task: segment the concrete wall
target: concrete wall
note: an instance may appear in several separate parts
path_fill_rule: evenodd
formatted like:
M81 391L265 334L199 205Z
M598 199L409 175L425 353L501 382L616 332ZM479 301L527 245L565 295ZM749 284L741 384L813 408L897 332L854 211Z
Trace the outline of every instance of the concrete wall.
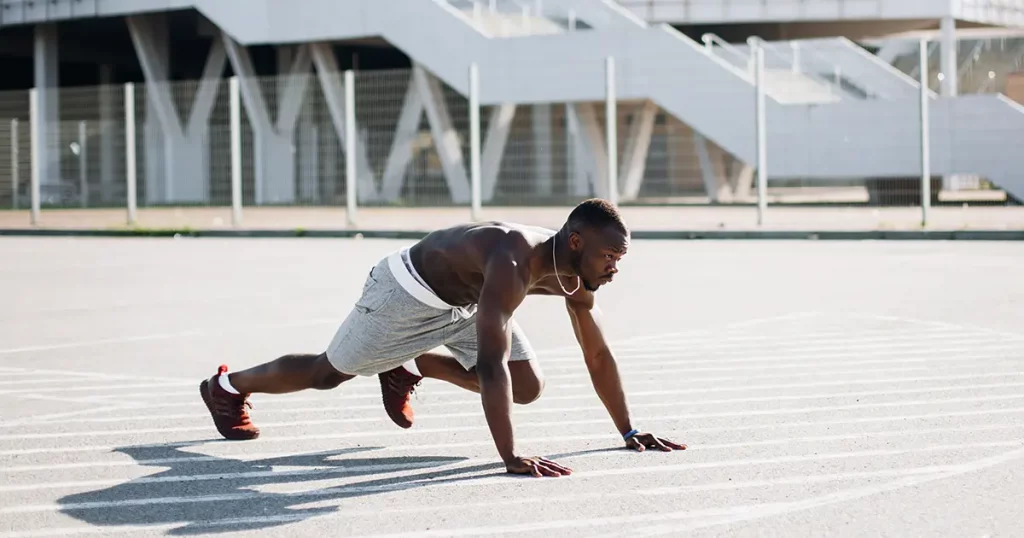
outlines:
M935 19L951 15L965 21L997 25L1024 26L1024 2L1017 0L769 0L617 0L627 9L643 20L676 24L716 24L721 23L792 22Z
M696 24L805 21L862 20L938 18L951 14L951 0L772 0L767 2L760 0L619 0L622 5L638 16L650 21L668 22L674 24Z

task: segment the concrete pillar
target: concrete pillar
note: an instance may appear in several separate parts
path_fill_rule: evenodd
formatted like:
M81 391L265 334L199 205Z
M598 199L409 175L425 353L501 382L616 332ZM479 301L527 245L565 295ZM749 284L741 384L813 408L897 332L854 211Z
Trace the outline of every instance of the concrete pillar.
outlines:
M39 173L40 199L45 201L58 195L58 188L61 182L60 160L61 150L60 146L59 77L58 34L56 24L40 24L35 27L34 46L34 84L37 89L37 103L39 123L36 129Z
M545 104L537 104L532 107L533 153L535 171L534 176L535 180L534 193L538 195L551 195L553 190L552 175L552 149L553 145L551 105Z
M956 36L956 21L952 16L941 18L940 25L940 71L945 76L940 84L940 95L944 97L953 97L958 95L958 59L957 55L958 43ZM943 176L942 181L943 190L952 188L956 181L956 176Z
M158 108L160 105L155 85L168 85L170 58L168 29L166 17L160 12L145 16L148 20L147 32L141 36L148 41L148 50L151 57L151 73L145 77L145 84L138 88L144 93L145 99L144 123L142 127L145 150L144 176L146 204L166 203L170 201L171 180L167 177L166 136L160 120ZM140 60L143 55L142 50L137 50Z
M297 148L296 153L298 173L298 187L300 200L310 202L319 202L320 156L320 134L312 106L307 106L305 99L300 109L294 134ZM278 80L277 91L279 112L282 104L281 100L287 93L289 79L285 75L289 73L295 58L296 47L282 45L277 47L277 66Z
M116 178L115 172L117 165L116 141L119 140L118 118L123 117L123 109L116 106L116 97L124 93L123 87L114 87L113 68L110 64L100 64L99 69L100 92L99 98L100 133L99 150L100 176L100 197L103 202L112 202L116 192Z
M227 58L223 47L218 40L213 43L208 56L199 88L193 101L186 125L182 123L169 78L166 32L166 21L148 16L130 16L128 20L129 30L146 79L147 128L146 202L179 202L200 203L209 202L209 146L207 137L209 122ZM150 149L159 156L150 161ZM151 130L149 123L155 121L155 129Z
M944 76L941 85L940 95L947 97L956 96L958 92L958 62L957 55L956 22L953 17L943 17L940 23L940 71Z
M272 120L272 115L257 78L248 49L240 45L226 34L222 34L223 45L230 59L233 70L238 75L241 97L253 131L255 205L294 203L296 194L295 183L295 133L296 125L308 84L311 61L308 44L299 46L291 58L291 64L287 72L278 74L283 91L277 102L277 121Z

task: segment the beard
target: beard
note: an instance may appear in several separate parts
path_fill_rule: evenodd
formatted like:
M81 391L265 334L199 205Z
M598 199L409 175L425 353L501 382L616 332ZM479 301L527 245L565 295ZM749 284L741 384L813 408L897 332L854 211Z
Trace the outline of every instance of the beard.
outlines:
M582 273L582 267L581 263L582 259L582 254L573 252L570 255L570 266L576 274L582 283L583 288L591 292L597 291L598 287L593 285L586 279Z

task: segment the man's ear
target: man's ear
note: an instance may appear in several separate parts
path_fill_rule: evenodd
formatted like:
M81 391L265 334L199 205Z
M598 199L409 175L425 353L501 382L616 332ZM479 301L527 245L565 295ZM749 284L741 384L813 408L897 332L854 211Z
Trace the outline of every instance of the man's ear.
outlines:
M575 231L571 231L568 237L568 244L571 250L578 250L582 247L583 241L581 235Z

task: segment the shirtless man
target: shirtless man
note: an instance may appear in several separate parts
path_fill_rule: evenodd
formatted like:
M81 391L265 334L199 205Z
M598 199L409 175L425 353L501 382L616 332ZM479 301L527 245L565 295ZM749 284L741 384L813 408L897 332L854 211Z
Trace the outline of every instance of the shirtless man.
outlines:
M548 476L568 475L572 470L543 457L523 457L515 446L510 415L513 403L527 404L539 398L545 384L530 344L512 316L527 295L562 296L595 389L629 449L683 450L687 447L633 428L614 357L602 335L594 293L618 272L617 265L629 246L629 232L615 207L602 199L591 199L578 204L559 231L496 222L471 224L435 231L411 247L385 257L371 269L360 296L324 353L287 355L244 371L228 374L226 365L199 386L218 431L227 439L255 439L259 434L246 409L250 393L288 393L308 389L329 390L356 376L379 376L385 409L395 424L408 429L414 421L409 398L423 376L438 379L481 394L483 411L498 452L509 473ZM432 351L441 346L450 350L451 356Z

